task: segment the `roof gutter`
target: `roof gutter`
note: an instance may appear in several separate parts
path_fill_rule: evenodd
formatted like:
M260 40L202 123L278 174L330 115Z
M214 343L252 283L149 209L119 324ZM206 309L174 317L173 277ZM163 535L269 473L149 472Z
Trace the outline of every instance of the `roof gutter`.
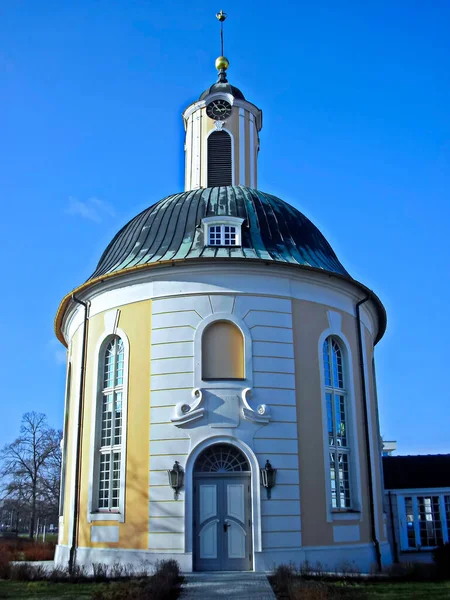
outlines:
M69 572L71 575L76 564L76 551L78 544L79 516L80 492L80 481L81 475L80 471L81 463L82 429L84 406L85 376L85 370L87 345L89 310L89 303L78 299L73 293L72 300L76 303L84 307L83 336L80 373L78 410L76 448L75 467L74 500L73 519L72 539L69 554Z
M382 561L379 541L377 537L375 521L374 488L374 484L372 474L372 461L370 445L370 436L368 420L368 412L366 386L366 380L364 366L364 360L361 323L360 310L360 306L369 300L370 296L368 295L364 298L356 303L356 315L358 342L360 375L362 391L365 439L367 464L367 473L369 493L370 519L371 536L374 547L377 566L379 573L382 569Z

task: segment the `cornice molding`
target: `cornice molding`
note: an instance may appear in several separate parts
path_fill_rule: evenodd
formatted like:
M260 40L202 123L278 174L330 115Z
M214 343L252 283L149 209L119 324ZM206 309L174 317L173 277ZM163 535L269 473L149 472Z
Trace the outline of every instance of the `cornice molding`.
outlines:
M63 344L67 346L67 332L77 311L77 305L70 299L74 292L80 299L92 301L106 292L143 284L171 281L174 277L174 269L188 276L197 275L201 278L200 284L205 284L205 276L217 275L219 263L221 273L237 275L255 275L288 280L290 291L293 284L307 283L345 296L353 305L365 295L370 295L370 301L362 305L362 312L372 325L376 344L385 332L386 317L383 305L377 296L362 284L345 276L307 267L285 263L272 264L260 259L189 259L189 261L176 261L146 265L136 269L113 273L93 281L88 281L68 295L61 301L55 320L55 329L57 337ZM278 288L275 284L267 294L256 292L260 296L276 296L290 299L295 298L292 294L277 292ZM198 295L206 293L201 289L187 293L180 292L176 295ZM145 299L168 297L167 294L153 296L149 296ZM256 295L249 291L238 291L243 295ZM225 293L220 290L212 290L207 293Z

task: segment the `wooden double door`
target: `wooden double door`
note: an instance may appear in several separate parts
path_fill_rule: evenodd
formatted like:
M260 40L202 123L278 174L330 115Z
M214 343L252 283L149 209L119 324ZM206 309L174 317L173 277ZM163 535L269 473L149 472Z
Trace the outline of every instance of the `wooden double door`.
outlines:
M194 569L201 571L243 571L252 569L252 527L251 512L250 473L202 473L194 477Z

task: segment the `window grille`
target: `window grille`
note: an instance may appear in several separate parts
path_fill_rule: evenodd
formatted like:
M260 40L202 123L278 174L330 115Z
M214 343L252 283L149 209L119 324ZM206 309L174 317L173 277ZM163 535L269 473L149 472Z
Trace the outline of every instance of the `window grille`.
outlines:
M350 462L350 448L348 434L347 398L344 382L344 373L342 352L335 338L329 337L325 341L323 347L323 357L326 403L329 453L330 465L330 477L332 508L337 509L346 509L351 508Z
M208 227L208 244L211 246L235 246L239 245L239 236L238 231L236 226L228 225L212 225Z
M98 469L98 510L119 511L121 470L122 418L123 377L124 371L124 347L123 342L119 337L115 337L109 342L104 355L102 382L100 419Z
M405 520L400 519L401 529L401 545L404 550L408 550L427 548L433 548L440 544L445 543L450 541L450 495L446 494L436 494L428 496L420 495L412 495L401 497L399 499L401 513L404 507Z
M439 508L439 496L430 496L428 497L420 496L417 498L418 504L418 512L420 536L421 545L423 546L434 547L443 542L442 531L442 525Z
M194 472L215 472L219 473L228 472L246 472L250 471L249 463L240 450L233 446L228 444L215 444L204 450L197 459L194 468Z

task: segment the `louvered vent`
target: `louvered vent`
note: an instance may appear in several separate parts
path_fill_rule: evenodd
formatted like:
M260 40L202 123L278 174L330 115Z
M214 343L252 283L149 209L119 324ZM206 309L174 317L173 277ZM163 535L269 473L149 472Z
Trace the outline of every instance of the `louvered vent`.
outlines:
M232 164L231 137L226 131L216 131L211 134L208 139L208 187L232 185Z

